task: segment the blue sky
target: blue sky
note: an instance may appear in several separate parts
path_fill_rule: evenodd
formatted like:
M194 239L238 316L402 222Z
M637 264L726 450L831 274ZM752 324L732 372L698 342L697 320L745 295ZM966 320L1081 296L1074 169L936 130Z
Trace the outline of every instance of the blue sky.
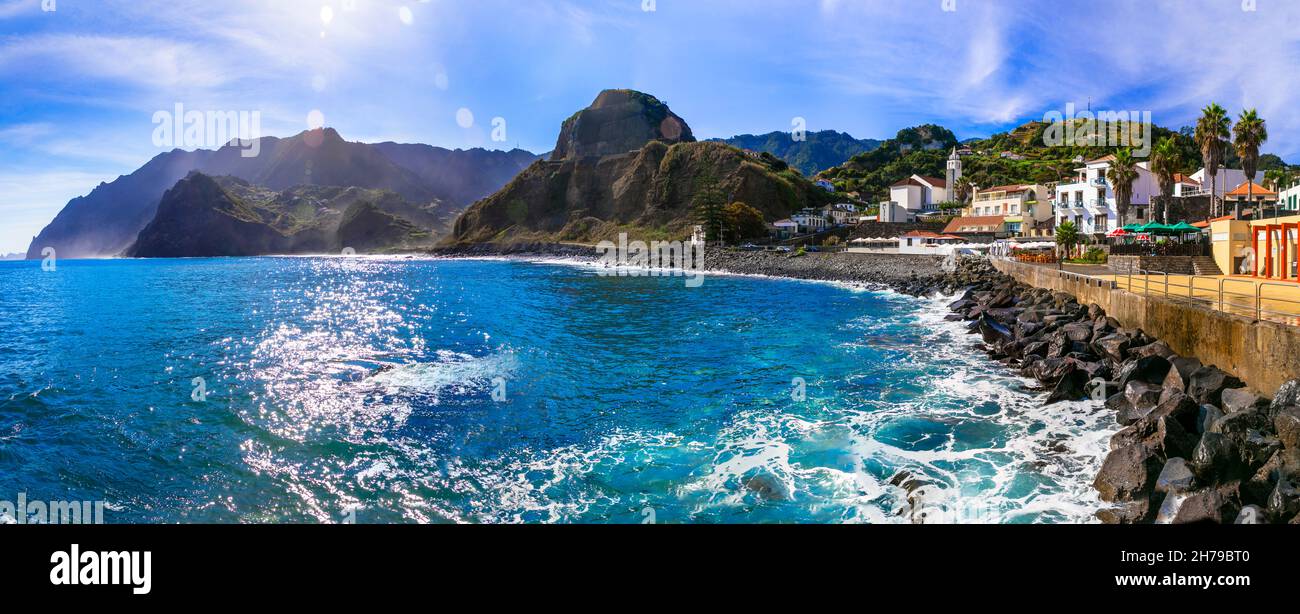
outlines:
M633 87L666 100L701 138L790 129L793 117L804 117L810 130L837 129L859 137L889 138L900 128L930 121L952 128L960 138L985 136L1073 103L1101 109L1152 111L1154 122L1175 128L1192 122L1198 109L1213 99L1236 113L1245 106L1259 107L1273 138L1264 148L1300 163L1300 3L1288 0L564 0L54 0L54 12L42 11L42 0L0 0L0 252L20 251L69 199L133 170L166 148L153 144L153 113L183 104L187 110L260 112L262 135L290 136L306 128L312 110L349 140L421 142L448 147L521 147L540 153L553 147L560 122L608 87ZM507 142L491 140L494 117L506 119Z

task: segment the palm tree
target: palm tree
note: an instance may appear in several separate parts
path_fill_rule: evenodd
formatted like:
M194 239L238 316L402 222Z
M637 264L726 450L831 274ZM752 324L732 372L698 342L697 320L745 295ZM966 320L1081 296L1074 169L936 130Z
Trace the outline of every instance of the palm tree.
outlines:
M1118 226L1123 227L1127 222L1127 215L1133 193L1133 184L1139 177L1135 159L1131 156L1131 148L1117 151L1106 173L1106 179L1110 181L1116 198L1116 207L1119 221Z
M1169 224L1169 202L1173 195L1175 176L1182 167L1182 157L1176 141L1171 137L1165 137L1158 142L1152 152L1150 164L1151 171L1156 176L1163 202L1163 222Z
M975 188L974 184L969 178L963 177L957 181L955 188L956 197L958 203L964 206L968 197L974 192Z
M1074 223L1067 219L1057 226L1056 231L1056 241L1058 245L1065 248L1065 257L1072 254L1074 246L1078 243L1079 237L1078 230Z
M1194 139L1201 151L1204 160L1205 170L1209 174L1211 183L1211 210L1214 215L1219 215L1216 176L1224 157L1224 145L1230 134L1231 121L1225 109L1214 102L1205 108L1195 127Z
M1234 129L1234 143L1236 151L1242 161L1243 169L1247 179L1248 195L1248 200L1253 206L1253 181L1257 171L1259 159L1259 148L1268 138L1267 129L1264 120L1258 116L1255 109L1249 109L1242 112ZM1234 214L1240 219L1240 201L1236 202ZM1275 206L1275 217L1278 213Z

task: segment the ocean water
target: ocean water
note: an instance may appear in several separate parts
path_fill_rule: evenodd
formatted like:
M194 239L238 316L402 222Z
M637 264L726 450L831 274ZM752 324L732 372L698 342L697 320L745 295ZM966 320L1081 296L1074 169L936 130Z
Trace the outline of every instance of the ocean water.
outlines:
M1040 407L1044 394L976 351L961 325L942 321L950 296L924 300L833 284L712 275L697 289L676 278L604 278L591 268L551 263L350 258L251 258L137 261L62 261L49 273L36 262L0 263L0 499L106 501L108 522L761 523L911 522L923 513L928 522L1088 522L1100 504L1090 484L1104 456L1113 421L1090 402ZM931 484L911 498L888 480L901 470Z

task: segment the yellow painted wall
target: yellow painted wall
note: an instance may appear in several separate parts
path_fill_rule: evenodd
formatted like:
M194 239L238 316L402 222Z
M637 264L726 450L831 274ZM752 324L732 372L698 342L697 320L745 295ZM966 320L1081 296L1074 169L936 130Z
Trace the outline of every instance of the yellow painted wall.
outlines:
M1241 256L1243 249L1252 245L1249 226L1247 222L1232 220L1224 220L1211 223L1211 236L1213 253L1216 263L1223 272L1230 275L1241 273L1234 266L1235 259Z

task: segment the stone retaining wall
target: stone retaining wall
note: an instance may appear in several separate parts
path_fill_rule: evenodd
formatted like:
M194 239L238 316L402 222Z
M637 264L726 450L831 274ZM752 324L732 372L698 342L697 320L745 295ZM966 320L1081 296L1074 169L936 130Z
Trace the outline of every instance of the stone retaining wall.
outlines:
M1111 255L1108 259L1108 267L1117 272L1137 271L1141 270L1167 272L1171 274L1190 275L1195 275L1195 267L1193 258L1188 256L1145 256Z
M1287 381L1300 378L1300 327L1271 322L1256 322L1249 318L1217 311L1202 303L1159 297L1149 297L1119 289L1112 283L1050 268L994 259L995 268L1026 284L1068 293L1075 296L1081 304L1095 303L1126 327L1138 328L1164 341L1178 354L1195 357L1208 365L1215 365L1245 381L1251 388L1266 395L1272 395Z

